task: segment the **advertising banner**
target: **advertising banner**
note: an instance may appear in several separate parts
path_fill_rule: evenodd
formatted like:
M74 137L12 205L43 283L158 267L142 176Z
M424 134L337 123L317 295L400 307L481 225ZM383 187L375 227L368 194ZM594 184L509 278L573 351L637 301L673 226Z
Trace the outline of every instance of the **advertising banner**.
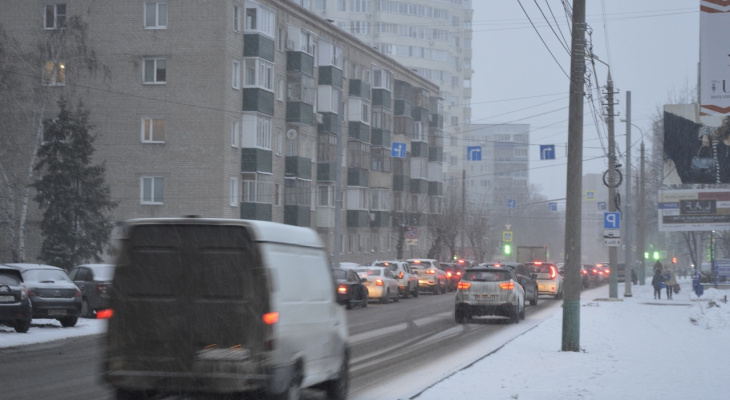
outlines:
M730 189L689 189L685 190L660 190L658 194L658 222L660 231L699 231L730 230Z
M700 111L702 116L713 115L722 116L730 114L730 0L702 0L700 4Z

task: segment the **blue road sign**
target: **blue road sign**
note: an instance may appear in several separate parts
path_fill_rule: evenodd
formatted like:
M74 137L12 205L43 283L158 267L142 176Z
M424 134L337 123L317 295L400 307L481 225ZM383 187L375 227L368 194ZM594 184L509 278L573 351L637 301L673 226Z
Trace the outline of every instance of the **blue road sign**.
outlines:
M467 160L470 161L481 161L481 150L482 152L481 146L467 146Z
M620 212L604 212L604 229L620 229Z
M508 199L507 202L507 207L510 208L516 208L516 200L514 199Z
M400 158L406 158L406 143L398 142L392 142L392 144L391 157Z
M603 211L607 210L607 204L604 200L603 202L598 202L597 204L597 208L599 211Z
M540 145L540 159L543 160L550 160L555 159L555 145Z
M555 202L550 202L549 204L548 202L549 211L554 212L558 211L557 210L557 203Z

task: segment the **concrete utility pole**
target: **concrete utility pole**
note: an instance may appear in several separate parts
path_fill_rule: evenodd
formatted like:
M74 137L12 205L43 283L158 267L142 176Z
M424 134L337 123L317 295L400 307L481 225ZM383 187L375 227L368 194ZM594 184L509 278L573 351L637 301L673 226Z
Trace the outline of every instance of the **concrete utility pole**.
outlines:
M615 134L614 133L614 90L612 78L609 70L607 81L607 110L608 140L609 152L608 156L609 160L609 176L613 177L617 176L616 171ZM617 279L616 275L617 259L617 246L609 246L609 263L610 267L609 288L609 298L617 298ZM616 185L611 184L608 189L609 195L609 211L614 213L617 209L616 198Z
M631 284L631 271L634 265L634 259L632 249L631 230L632 226L631 213L630 215L632 201L631 194L631 177L632 173L631 160L631 92L627 90L626 95L626 185L626 194L624 210L624 216L625 236L622 240L625 250L624 260L625 264L625 288L624 297L632 297Z
M642 140L640 150L641 154L640 175L639 204L637 230L637 251L640 261L640 265L638 273L638 277L640 285L645 285L645 227L644 220L645 174L645 148L643 138Z
M462 171L462 204L461 227L461 251L460 258L466 258L465 249L465 234L464 236L465 228L465 217L466 209L465 211L466 197L466 171L464 168Z
M563 309L562 342L562 351L580 351L580 300L581 278L580 274L581 258L582 169L583 147L583 112L584 90L585 56L585 0L573 0L573 17L570 79L567 176L566 205L564 294Z

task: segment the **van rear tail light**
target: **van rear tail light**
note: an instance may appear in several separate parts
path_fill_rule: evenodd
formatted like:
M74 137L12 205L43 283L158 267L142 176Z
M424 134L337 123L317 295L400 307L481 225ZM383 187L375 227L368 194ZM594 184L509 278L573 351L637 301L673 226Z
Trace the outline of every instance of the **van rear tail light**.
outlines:
M347 286L343 284L338 286L337 292L341 294L347 294L348 290Z
M515 286L515 283L512 281L508 281L510 282L501 282L499 285L501 289L506 290L513 290Z
M471 285L471 283L465 282L458 282L457 287L457 289L463 289L461 290L469 289Z
M96 311L96 318L99 319L110 319L113 315L113 309L105 309L101 310Z
M267 324L268 325L272 325L278 322L279 317L279 313L277 312L271 312L264 314L262 317L263 322Z
M383 280L381 279L376 279L375 282L376 286L383 286Z

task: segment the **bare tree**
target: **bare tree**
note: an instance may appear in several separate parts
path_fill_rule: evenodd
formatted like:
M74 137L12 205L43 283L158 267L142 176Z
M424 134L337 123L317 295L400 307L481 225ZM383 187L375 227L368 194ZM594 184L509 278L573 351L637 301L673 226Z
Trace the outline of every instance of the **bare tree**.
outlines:
M425 223L426 212L428 209L428 198L424 195L411 194L403 192L399 192L401 197L395 199L393 210L390 212L394 222L393 227L396 233L397 240L396 245L397 259L403 259L406 232L409 228L421 226Z
M475 258L477 262L483 262L492 257L496 246L493 240L493 235L488 235L491 230L493 223L489 209L486 204L478 204L470 203L467 213L465 231L473 252Z
M462 207L460 196L458 196L456 188L447 188L445 191L446 195L442 199L441 214L429 214L429 230L431 234L432 242L427 255L428 258L442 260L447 258L451 260L456 253L456 238L461 226ZM443 253L444 247L448 248L449 254L445 257Z

